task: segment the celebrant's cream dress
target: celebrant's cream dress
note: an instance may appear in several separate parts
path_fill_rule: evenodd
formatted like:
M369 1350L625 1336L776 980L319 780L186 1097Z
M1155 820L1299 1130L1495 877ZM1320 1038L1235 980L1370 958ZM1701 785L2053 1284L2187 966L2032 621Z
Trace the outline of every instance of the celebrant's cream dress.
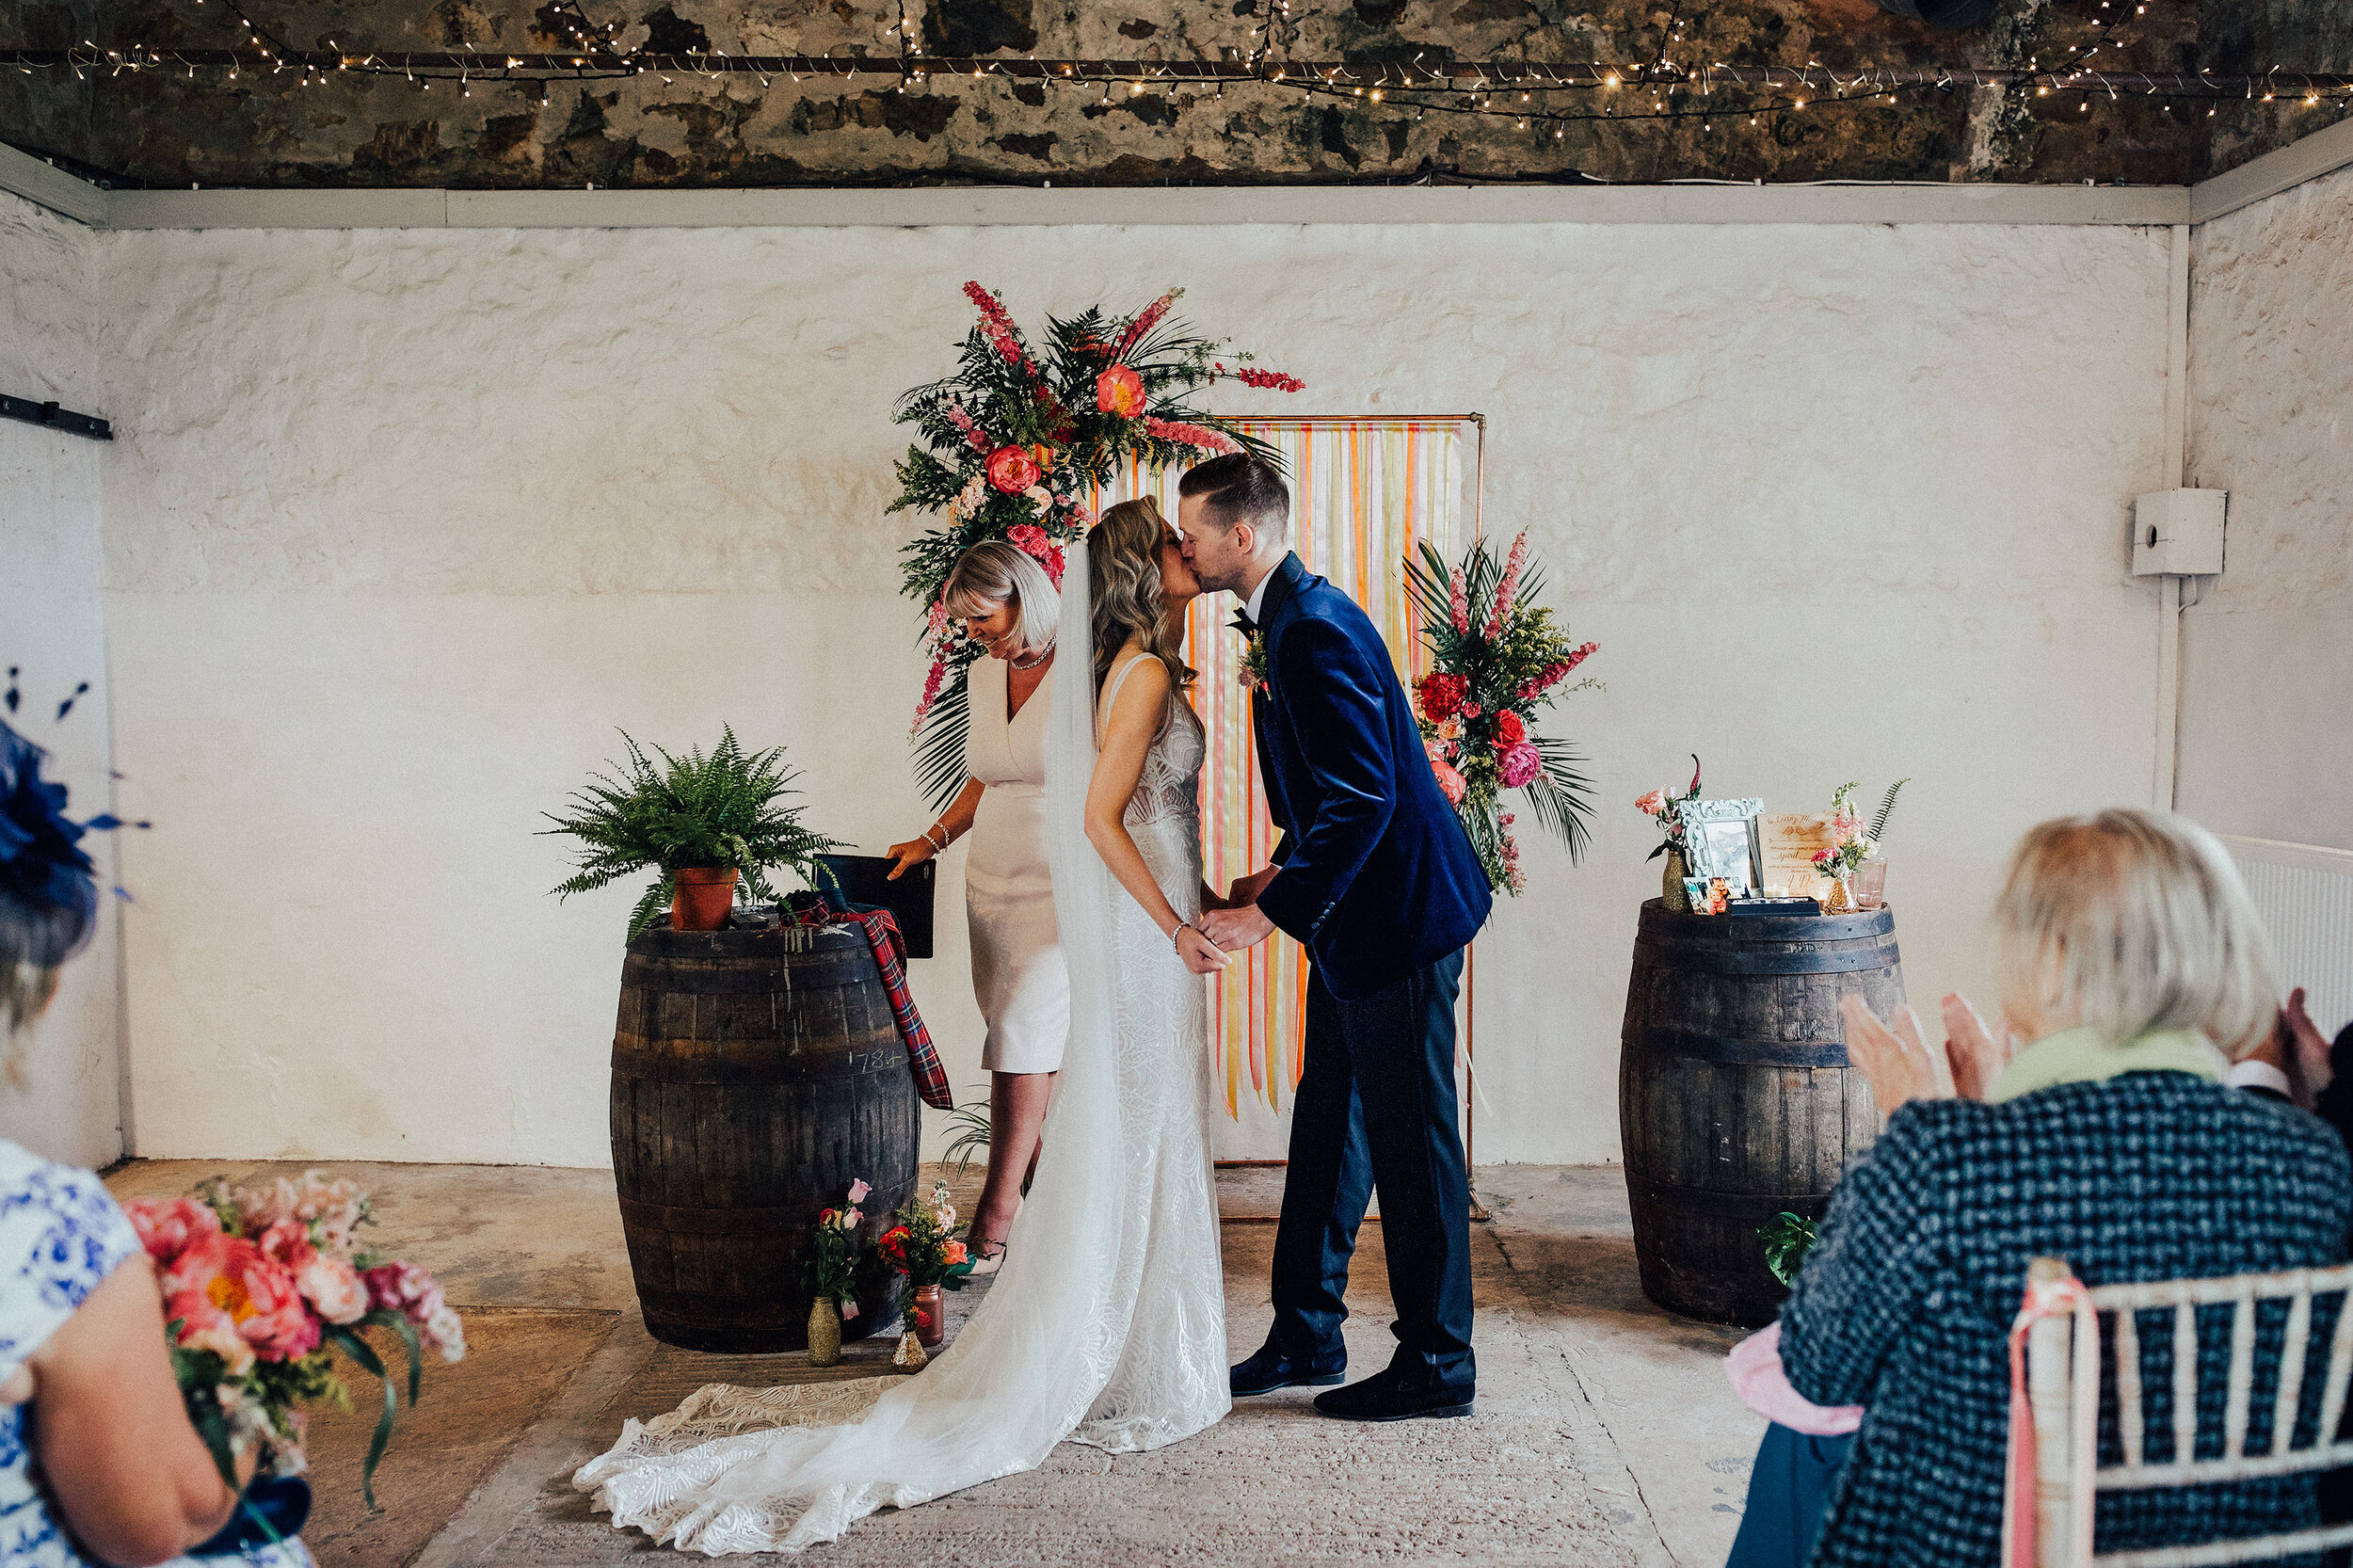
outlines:
M1008 664L986 657L968 669L968 772L985 787L975 814L965 872L973 986L987 1029L982 1065L990 1072L1051 1073L1060 1067L1069 1023L1069 985L1059 940L1046 842L1044 740L1054 676L1050 668L1018 713L1008 718Z

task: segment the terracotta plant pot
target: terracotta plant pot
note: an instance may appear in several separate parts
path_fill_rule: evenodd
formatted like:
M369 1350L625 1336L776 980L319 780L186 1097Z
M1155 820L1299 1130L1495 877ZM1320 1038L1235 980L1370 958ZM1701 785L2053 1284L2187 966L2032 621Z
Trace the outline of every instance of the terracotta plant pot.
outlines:
M672 920L674 931L715 931L724 927L734 901L734 892L739 874L735 868L681 868L676 871Z
M808 1353L809 1365L813 1367L829 1367L839 1364L841 1358L841 1337L842 1319L837 1298L820 1295L813 1301L808 1322Z
M927 1349L937 1348L944 1340L944 1307L942 1287L935 1284L916 1288L912 1302L916 1330L920 1343Z

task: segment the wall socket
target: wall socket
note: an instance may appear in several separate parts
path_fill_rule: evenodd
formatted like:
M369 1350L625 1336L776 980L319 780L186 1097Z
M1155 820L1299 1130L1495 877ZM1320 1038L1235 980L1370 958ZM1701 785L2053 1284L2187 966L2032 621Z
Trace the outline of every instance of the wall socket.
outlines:
M2181 488L2140 495L2135 503L2132 570L2135 575L2215 575L2223 571L2227 491L2213 489Z

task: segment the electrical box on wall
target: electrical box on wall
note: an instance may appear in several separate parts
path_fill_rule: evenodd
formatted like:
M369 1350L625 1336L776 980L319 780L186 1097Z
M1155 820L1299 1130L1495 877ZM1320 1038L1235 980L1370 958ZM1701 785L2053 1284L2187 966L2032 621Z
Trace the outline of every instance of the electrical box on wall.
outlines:
M2223 571L2226 490L2181 488L2142 495L2136 500L2132 571L2137 575L2213 575Z

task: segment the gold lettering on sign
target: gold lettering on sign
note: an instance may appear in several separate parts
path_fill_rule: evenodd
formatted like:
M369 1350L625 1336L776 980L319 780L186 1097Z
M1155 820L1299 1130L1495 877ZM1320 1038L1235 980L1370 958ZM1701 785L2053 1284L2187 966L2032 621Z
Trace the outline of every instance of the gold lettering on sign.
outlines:
M1790 897L1827 897L1831 882L1815 871L1811 861L1816 853L1833 847L1832 816L1827 813L1769 813L1759 816L1759 825L1764 885L1768 891L1783 888Z

